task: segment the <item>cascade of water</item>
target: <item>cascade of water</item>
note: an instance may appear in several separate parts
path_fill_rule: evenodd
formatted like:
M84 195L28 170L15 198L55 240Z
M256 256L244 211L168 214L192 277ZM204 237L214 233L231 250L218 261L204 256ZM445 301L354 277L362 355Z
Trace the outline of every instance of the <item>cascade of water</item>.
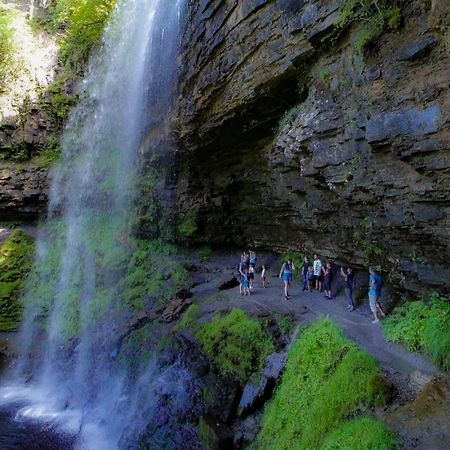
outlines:
M150 127L165 127L176 78L176 59L180 16L184 0L119 0L105 32L102 48L92 59L82 90L80 103L71 115L64 134L62 161L54 171L50 195L49 217L38 238L36 259L25 297L26 309L22 332L23 355L14 374L15 379L32 379L20 388L19 396L26 398L32 392L34 404L40 405L42 414L64 410L72 429L80 432L79 446L90 448L89 440L95 435L95 448L115 448L134 419L133 406L138 402L132 395L118 364L111 360L112 343L117 336L118 330L141 306L138 299L131 300L125 295L124 278L133 248L127 239L133 231L139 149ZM109 423L107 437L100 438L98 433L105 421ZM4 400L14 395L14 388L3 390ZM117 419L111 416L118 407L127 409L127 414L117 411ZM27 406L22 413L33 414L33 409Z

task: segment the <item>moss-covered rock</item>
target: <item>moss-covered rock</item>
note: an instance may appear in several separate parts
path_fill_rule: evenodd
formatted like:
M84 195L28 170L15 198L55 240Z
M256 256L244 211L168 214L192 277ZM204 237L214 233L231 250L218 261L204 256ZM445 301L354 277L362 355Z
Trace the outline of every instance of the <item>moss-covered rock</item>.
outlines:
M348 443L349 448L372 448L383 449L392 448L393 438L381 423L372 418L359 422L349 422L349 418L359 415L363 409L376 404L383 404L386 400L386 390L377 365L374 359L345 338L341 330L328 319L322 319L308 327L295 342L290 352L282 381L272 401L266 406L261 429L253 448L264 449L275 448L280 449L344 448L335 446L336 442ZM353 447L354 439L362 439L358 447ZM363 423L372 427L361 433ZM358 429L357 438L354 437L354 429Z

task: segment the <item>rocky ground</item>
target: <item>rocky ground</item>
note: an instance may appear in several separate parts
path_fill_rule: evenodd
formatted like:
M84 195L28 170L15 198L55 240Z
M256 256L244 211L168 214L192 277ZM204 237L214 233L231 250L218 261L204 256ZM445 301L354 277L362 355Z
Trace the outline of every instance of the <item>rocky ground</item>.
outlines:
M220 289L236 275L237 256L221 254L214 257L214 262L207 265L207 270L197 275L197 286L192 289L192 302L199 305L205 319L214 315L219 311L227 311L233 308L241 308L251 316L284 315L294 318L296 325L292 336L299 332L299 327L303 324L317 320L320 316L327 315L342 329L348 337L374 357L380 365L386 377L394 386L395 394L393 401L385 408L375 412L405 439L406 448L425 449L444 449L450 440L450 380L448 375L441 373L426 356L409 352L402 346L387 342L384 338L381 324L371 324L372 318L367 299L361 299L356 310L350 313L347 308L347 301L340 290L334 289L335 298L328 300L319 291L303 292L301 281L294 281L289 302L284 299L282 281L278 278L279 262L275 255L264 255L263 260L268 261L271 267L269 285L266 289L261 288L258 275L251 296L240 296L238 286L227 289Z

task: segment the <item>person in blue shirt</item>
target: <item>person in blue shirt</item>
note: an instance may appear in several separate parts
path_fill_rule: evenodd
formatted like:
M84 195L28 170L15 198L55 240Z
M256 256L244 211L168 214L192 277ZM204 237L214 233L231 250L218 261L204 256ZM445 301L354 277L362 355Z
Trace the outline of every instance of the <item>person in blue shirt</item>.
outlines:
M369 282L369 302L370 308L374 316L374 320L371 322L375 324L379 322L378 314L385 316L378 304L378 300L381 294L382 280L380 276L373 267L369 267L369 275L370 273Z
M293 276L293 272L295 269L295 267L291 259L288 259L282 266L280 271L279 278L283 278L284 286L285 299L287 300L289 299L289 295L288 290L292 281Z

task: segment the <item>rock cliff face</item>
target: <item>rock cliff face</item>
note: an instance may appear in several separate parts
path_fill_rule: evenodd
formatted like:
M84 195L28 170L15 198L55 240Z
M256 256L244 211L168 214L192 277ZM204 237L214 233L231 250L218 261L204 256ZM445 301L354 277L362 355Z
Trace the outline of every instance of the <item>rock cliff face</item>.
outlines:
M448 40L449 6L444 0L401 2L401 22L395 30L379 32L362 51L358 45L359 33L355 23L341 26L342 7L339 2L320 0L195 0L190 3L182 47L178 109L176 113L180 150L177 157L176 209L194 214L197 227L196 238L216 245L249 244L286 250L315 250L325 258L362 267L370 262L382 265L393 284L414 291L429 287L441 289L450 287L450 273L446 259L449 247L450 45Z
M36 220L45 213L47 204L48 188L48 168L35 167L31 165L14 165L10 164L0 165L0 216L1 220L21 220L26 222Z

